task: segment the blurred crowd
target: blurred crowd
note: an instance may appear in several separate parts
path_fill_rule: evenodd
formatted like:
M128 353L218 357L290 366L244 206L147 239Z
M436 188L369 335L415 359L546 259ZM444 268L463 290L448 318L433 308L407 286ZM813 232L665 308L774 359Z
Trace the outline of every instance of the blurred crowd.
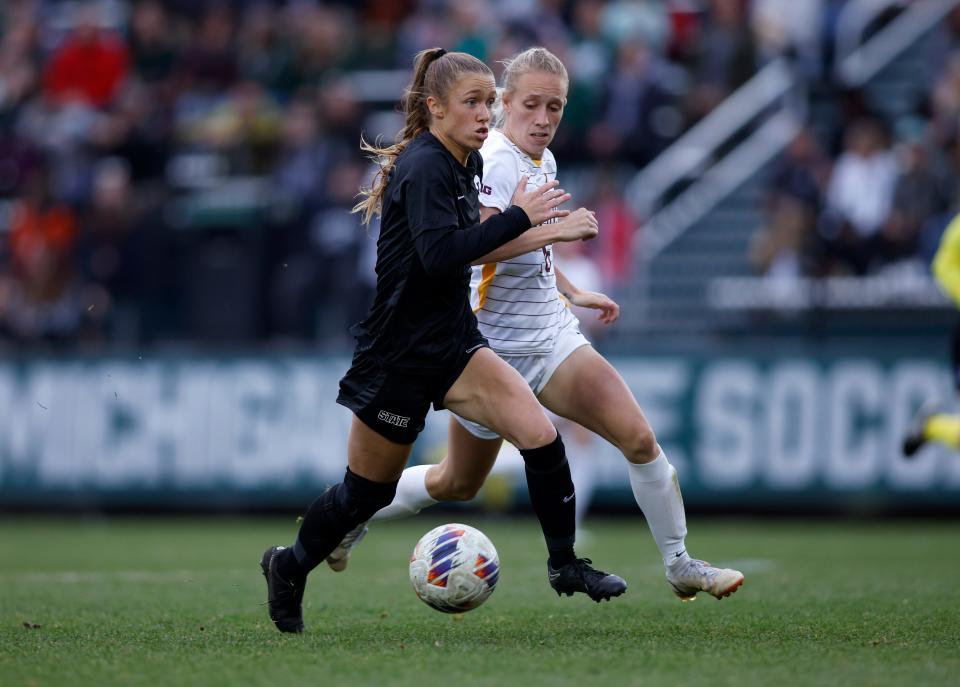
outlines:
M750 256L758 272L783 278L875 275L885 273L926 273L943 230L960 209L960 10L952 11L922 53L931 75L914 74L916 99L895 116L883 112L861 89L850 89L836 96L842 104L842 117L818 139L809 128L801 132L777 163L764 199L765 225L755 234Z
M535 43L547 46L566 62L572 79L564 121L552 147L577 202L601 213L602 237L577 252L597 265L603 288L614 289L629 279L639 219L631 215L621 193L626 180L776 55L787 54L814 78L822 68L822 27L844 0L418 0L337 2L316 0L6 0L0 4L0 341L10 345L122 346L173 341L232 343L303 341L339 348L347 344L347 324L362 317L372 292L375 227L367 229L348 211L370 171L358 148L361 136L391 138L401 126L396 106L415 52L431 45L470 52L500 71L498 61ZM808 139L796 142L771 194L770 225L756 243L756 261L762 270L783 270L790 250L804 264L807 241L782 226L807 213L831 259L858 272L872 264L847 245L879 236L896 236L895 247L879 241L870 251L904 250L930 206L950 202L928 192L925 176L941 163L916 144L907 162L895 160L888 130L866 121L848 131L846 149L835 164ZM933 99L933 120L955 121L960 102L960 62L952 61ZM889 208L854 191L866 176L880 198L880 183L890 185ZM955 137L950 125L941 123L934 136Z

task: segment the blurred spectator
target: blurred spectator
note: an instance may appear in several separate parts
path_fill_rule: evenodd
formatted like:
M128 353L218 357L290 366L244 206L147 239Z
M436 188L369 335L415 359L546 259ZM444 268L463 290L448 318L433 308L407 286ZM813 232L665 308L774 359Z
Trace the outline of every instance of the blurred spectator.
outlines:
M37 84L39 76L39 50L36 40L36 26L25 13L12 13L7 17L6 28L0 40L0 130L9 128L18 108L33 92Z
M345 325L362 319L369 300L369 294L363 287L363 282L355 279L362 257L362 243L367 242L367 235L359 214L351 212L356 196L365 175L365 165L356 160L342 162L330 170L327 181L329 191L327 203L316 212L311 225L311 238L316 261L314 273L321 294L328 294L316 315L316 334L324 343L347 344L350 339Z
M355 151L359 149L362 121L362 107L357 99L350 83L346 78L331 78L321 83L317 93L320 113L324 123L324 134L329 137L345 144Z
M608 77L600 111L600 120L589 131L589 146L596 156L603 158L615 157L628 160L638 166L645 164L658 154L681 129L682 115L674 105L671 95L661 85L654 55L648 47L635 41L625 40L618 46L616 60L612 74Z
M784 198L789 199L802 205L813 215L818 215L822 209L823 197L830 174L830 164L809 129L802 129L789 145L773 172L767 200L770 210Z
M658 53L663 51L668 41L669 19L665 3L654 0L615 0L605 3L602 12L601 23L606 40L614 44L621 44L628 41L641 43Z
M281 32L281 17L269 5L258 4L251 7L245 15L241 29L240 52L240 67L243 78L254 81L279 100L285 100L298 86L299 79L295 69L293 47Z
M90 205L81 215L79 222L79 237L77 249L80 269L88 300L99 305L89 314L90 318L116 337L131 341L137 337L140 295L140 280L143 273L145 255L142 250L143 240L139 209L134 198L129 167L122 160L111 158L100 161L95 171Z
M573 30L572 41L568 51L568 70L572 78L586 82L596 82L602 78L612 61L613 43L606 38L602 31L602 20L604 4L601 0L585 0L575 4L573 8Z
M818 271L816 251L816 234L817 220L822 210L825 191L830 172L830 164L809 129L803 129L795 137L774 169L764 203L764 223L751 238L749 261L757 273L783 278L795 278L803 276L814 276Z
M211 5L202 18L194 39L179 61L178 69L182 89L188 92L214 97L231 87L238 77L238 69L234 38L234 19L232 13L226 4L217 3Z
M796 197L784 194L776 196L766 215L766 224L755 233L751 241L749 258L752 266L759 274L784 279L792 279L813 275L816 271L815 255L816 219L812 206Z
M599 110L605 91L605 80L613 60L614 46L603 34L601 22L604 3L599 0L586 0L575 4L572 11L573 28L572 41L566 52L566 63L570 80L562 127L558 131L551 148L565 164L591 158L592 154L581 132L589 130L599 117ZM514 54L521 46L511 46L507 53Z
M636 242L637 222L625 200L616 176L609 172L602 172L597 175L595 191L587 206L593 209L596 215L600 229L599 237L590 245L590 253L605 278L603 288L612 289L625 285L631 275L630 270L635 261L634 247L640 244Z
M935 83L931 98L934 132L938 142L945 142L953 136L960 122L960 51L949 54L942 73Z
M702 12L698 0L673 0L668 3L670 26L670 39L667 49L667 55L672 59L688 68L695 64L698 47L698 35L701 30L702 18Z
M323 135L321 120L312 92L306 90L292 100L283 122L281 151L272 174L276 186L281 192L291 195L298 207L324 202L324 197L327 192L326 179L331 168L341 160L349 156L352 151L349 142Z
M172 24L162 4L157 0L145 0L133 6L130 29L130 43L133 73L142 81L155 87L165 83L173 76L177 60Z
M487 60L491 49L494 36L495 25L485 20L489 13L489 3L484 0L461 0L448 4L447 9L449 13L448 21L457 39L451 49L464 52L474 56L483 61Z
M794 58L808 77L816 77L820 71L821 29L823 22L823 0L806 0L800 3L793 0L753 0L750 8L751 12L750 20L757 40L757 51L761 61L765 62L777 56L784 55Z
M283 124L283 142L277 163L271 173L274 185L288 207L286 212L272 224L267 271L269 283L266 318L269 332L275 336L314 338L318 303L324 301L319 291L319 273L327 269L321 260L315 260L313 229L318 213L332 204L345 214L349 212L342 198L331 198L332 191L343 187L331 183L339 166L354 153L346 141L324 135L318 107L311 91L302 91L291 103ZM362 230L354 226L358 233L357 239L362 238Z
M81 3L74 6L72 28L60 46L52 55L43 76L44 90L49 99L55 103L64 104L78 101L96 107L103 107L111 101L126 75L129 67L129 57L127 48L120 38L100 29L100 7L94 3Z
M699 119L718 104L724 97L744 83L753 75L756 67L756 40L750 30L742 0L709 0L710 21L701 32L699 43L700 48L695 80L697 84L692 93L691 106L693 118Z
M295 66L298 83L306 85L316 85L333 70L343 68L347 63L351 55L351 47L362 42L353 33L354 23L343 9L304 3L298 3L291 6L290 15L288 19L295 47ZM412 65L412 54L408 58Z
M183 132L185 139L197 145L219 151L228 158L231 172L238 175L263 174L270 168L280 136L281 114L276 104L257 82L250 81L238 82L230 91L229 95L212 108L202 117L195 120L190 128Z
M889 148L883 128L875 120L861 120L849 128L846 137L846 147L836 163L827 191L827 214L821 231L828 260L827 268L829 272L850 272L860 275L865 274L884 251L884 241L881 229L890 212L892 195L898 172L895 157Z
M10 263L0 299L0 320L5 321L6 333L21 342L42 341L62 341L77 334L82 323L82 312L77 281L73 266L73 256L77 238L77 218L72 209L54 198L48 171L41 166L32 173L25 186L23 196L12 208L8 244Z
M27 141L7 133L0 126L0 199L12 198L18 196L23 190L25 181L29 178L42 163L42 157L39 151Z
M903 134L899 149L901 160L901 170L895 183L891 211L882 229L884 244L884 261L891 261L912 257L918 254L923 231L927 225L947 211L949 206L949 174L939 167L932 152L927 146L925 125L920 121L908 120L903 123Z
M112 108L97 117L89 133L88 144L100 155L123 158L128 165L134 181L141 184L149 183L154 185L163 177L172 147L171 123L168 110L157 101L150 86L132 78L121 89Z

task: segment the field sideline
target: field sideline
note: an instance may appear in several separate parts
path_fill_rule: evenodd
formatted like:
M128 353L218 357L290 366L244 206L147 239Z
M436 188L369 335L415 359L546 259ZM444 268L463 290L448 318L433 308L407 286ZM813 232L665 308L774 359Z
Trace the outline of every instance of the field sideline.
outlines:
M679 603L664 580L655 549L642 521L596 519L588 523L592 537L579 551L628 579L626 596L598 606L582 596L559 599L547 585L542 541L533 519L503 520L434 513L411 520L376 525L343 575L319 569L307 589L304 636L283 636L270 625L263 606L265 587L256 562L267 544L289 543L296 526L292 519L118 519L84 520L6 517L0 521L0 681L4 685L290 685L575 685L911 685L956 685L960 662L960 528L953 521L847 522L840 520L795 521L691 520L688 544L693 553L716 564L742 566L747 581L740 591L722 602L701 594L695 603ZM416 599L407 580L407 561L415 541L432 526L459 518L484 530L499 548L503 568L497 590L484 607L453 618L431 610Z

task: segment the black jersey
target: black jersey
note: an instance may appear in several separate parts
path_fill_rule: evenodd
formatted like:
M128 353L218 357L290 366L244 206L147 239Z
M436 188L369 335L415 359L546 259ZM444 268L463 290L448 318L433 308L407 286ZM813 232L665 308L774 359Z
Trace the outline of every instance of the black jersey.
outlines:
M531 226L523 210L515 206L479 225L479 188L482 177L482 157L473 150L464 166L430 132L422 132L399 154L384 190L376 267L377 283L375 299L367 318L350 329L357 340L357 353L371 357L379 364L394 368L436 369L445 367L461 353L460 344L476 334L477 324L469 302L470 263L520 234Z

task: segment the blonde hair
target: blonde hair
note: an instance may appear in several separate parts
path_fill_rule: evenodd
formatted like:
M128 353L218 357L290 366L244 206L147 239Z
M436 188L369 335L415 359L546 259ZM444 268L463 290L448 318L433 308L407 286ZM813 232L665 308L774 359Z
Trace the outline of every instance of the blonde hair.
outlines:
M462 52L448 52L439 48L431 48L420 52L415 56L413 78L405 90L402 102L405 124L392 146L380 146L379 141L374 145L361 138L361 147L379 167L370 187L361 189L362 200L354 206L352 212L363 212L363 224L369 224L374 215L381 212L384 191L398 156L416 136L429 129L431 117L425 100L431 96L445 102L451 88L464 73L478 73L493 76L489 67L477 58Z
M546 48L537 46L528 49L500 62L504 67L502 78L502 86L497 89L498 97L494 117L494 127L502 130L506 119L506 113L503 107L503 95L515 92L519 80L522 75L533 72L543 72L561 77L569 85L569 79L568 72L560 59Z

